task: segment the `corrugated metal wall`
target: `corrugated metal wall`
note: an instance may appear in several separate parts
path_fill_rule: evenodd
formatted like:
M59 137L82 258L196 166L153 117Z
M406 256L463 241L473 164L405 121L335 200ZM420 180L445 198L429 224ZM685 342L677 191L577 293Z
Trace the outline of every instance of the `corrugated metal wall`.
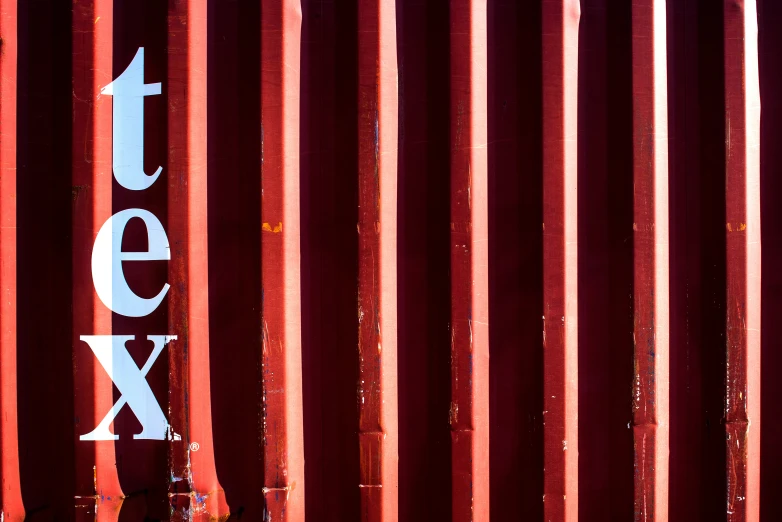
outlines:
M782 519L777 491L782 483L782 342L775 333L782 307L782 103L782 1L757 0L72 0L0 0L0 521L240 520L340 522L363 521L774 521Z

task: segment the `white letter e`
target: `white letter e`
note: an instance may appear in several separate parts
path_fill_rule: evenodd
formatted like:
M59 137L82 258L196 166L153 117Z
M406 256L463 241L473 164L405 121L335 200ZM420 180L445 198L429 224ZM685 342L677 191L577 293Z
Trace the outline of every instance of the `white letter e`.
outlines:
M135 208L121 211L110 217L101 228L96 238L92 255L92 274L96 292L103 303L114 312L129 317L142 317L150 314L157 308L165 296L170 286L167 282L157 296L147 299L138 296L130 289L125 279L122 266L122 261L138 261L171 260L168 238L161 223L150 211ZM122 252L121 248L124 231L128 221L133 218L143 219L147 230L148 252Z

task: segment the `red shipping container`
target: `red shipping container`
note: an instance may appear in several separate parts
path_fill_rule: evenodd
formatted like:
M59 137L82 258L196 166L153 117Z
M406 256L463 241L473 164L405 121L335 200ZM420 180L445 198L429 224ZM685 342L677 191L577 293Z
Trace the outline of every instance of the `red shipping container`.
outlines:
M781 105L775 94L781 87L782 3L766 0L364 0L329 2L310 0L0 0L0 521L162 520L357 521L776 521L782 512L774 497L780 479L782 420L782 357L774 325L782 306L782 205Z

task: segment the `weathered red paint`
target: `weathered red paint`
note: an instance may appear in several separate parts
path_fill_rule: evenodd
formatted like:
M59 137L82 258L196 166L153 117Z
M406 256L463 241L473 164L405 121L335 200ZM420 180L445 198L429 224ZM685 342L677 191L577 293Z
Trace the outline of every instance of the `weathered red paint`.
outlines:
M768 0L756 1L638 0L543 0L539 3L468 0L323 2L288 0L249 2L85 0L72 3L71 16L39 16L37 3L0 1L0 519L13 520L269 519L302 522L307 517L321 522L472 520L504 519L586 520L775 520L780 511L773 494L780 464L776 334L780 213L778 74L779 37L772 33L782 11ZM144 203L162 219L173 255L159 275L171 284L168 302L142 327L178 336L149 381L180 441L126 441L134 419L126 408L116 422L120 441L80 441L103 417L118 393L80 335L137 333L136 326L106 309L94 292L89 259L98 230L114 212ZM147 49L148 82L163 82L163 94L147 101L148 164L163 165L163 179L147 194L129 194L112 182L112 97L99 94L140 44ZM49 51L48 22L56 35L70 35L71 49ZM757 20L767 68L758 70ZM761 354L765 373L761 462ZM764 128L759 127L760 86L764 86ZM761 208L763 215L765 274L761 270Z
M669 413L668 402L669 378L669 329L668 184L666 38L665 0L648 0L632 4L633 168L633 203L634 263L633 268L634 338L633 425L634 449L634 520L659 521L668 519L668 454Z
M397 327L397 265L396 261L398 94L396 59L395 6L393 0L365 0L358 3L357 29L358 35L358 219L357 227L358 241L358 372L357 395L358 411L360 518L366 522L390 522L398 519Z
M168 171L166 177L168 184L168 236L172 251L169 266L169 332L179 337L169 345L169 395L170 423L174 430L182 428L181 439L170 441L170 494L174 520L207 520L227 516L229 512L224 492L217 477L212 429L208 282L207 188L207 0L177 0L169 4L168 21Z
M16 224L17 202L16 191L17 57L17 10L16 1L0 1L0 85L0 260L0 361L0 512L6 521L17 522L23 520L25 513L22 499L19 473L17 407L17 344L16 325L17 309L16 305L17 291L17 229Z
M760 498L760 438L761 420L760 397L761 259L760 236L760 101L758 68L756 0L724 0L724 11L725 181L727 273L726 291L726 370L725 381L726 495L724 499L728 522L759 520Z
M543 394L544 450L544 515L547 520L569 521L578 519L578 350L577 186L577 138L578 35L580 5L579 0L558 0L542 2L543 152L543 343L544 379Z
M113 5L112 0L90 0L73 3L72 25L73 29L72 96L73 123L72 144L72 284L73 293L72 332L74 391L74 430L76 462L75 505L77 520L93 520L110 521L118 519L124 495L120 484L113 441L80 441L79 436L94 429L114 403L112 380L96 361L88 345L78 338L82 335L112 335L112 312L98 299L93 287L91 268L91 253L97 233L112 213L112 104L110 96L100 96L100 90L112 81Z
M489 518L489 402L488 373L489 367L488 248L487 151L487 58L485 44L486 38L486 2L477 0L452 0L450 4L450 185L451 353L451 403L450 416L452 463L452 516L454 521L488 522Z
M300 283L299 134L299 80L301 12L298 0L265 0L261 5L261 245L261 281L263 412L264 497L266 515L269 519L300 522L304 520L304 460L302 424Z

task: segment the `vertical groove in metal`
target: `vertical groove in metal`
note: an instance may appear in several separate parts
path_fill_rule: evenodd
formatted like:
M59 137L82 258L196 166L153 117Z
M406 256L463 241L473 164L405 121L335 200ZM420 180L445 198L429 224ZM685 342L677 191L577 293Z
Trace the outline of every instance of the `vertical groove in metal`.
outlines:
M169 277L169 334L178 336L169 346L169 404L173 439L170 452L172 505L180 517L188 514L198 521L228 515L228 507L216 473L212 427L209 343L207 196L207 0L175 0L169 4L168 23L168 173L164 172L168 182L168 231L171 254Z
M782 249L782 207L779 203L782 192L782 177L780 173L782 150L779 146L781 135L782 114L779 94L782 90L782 70L779 66L779 53L782 46L782 34L779 30L779 23L782 18L782 3L764 0L758 3L758 56L759 60L760 96L762 103L762 122L760 144L760 179L762 235L762 263L761 348L762 392L761 405L764 421L762 427L761 440L760 489L763 493L760 502L760 520L782 520L782 506L775 493L779 483L779 466L782 461L782 447L779 443L782 429L782 379L777 378L782 364L782 338L774 326L782 311L782 293L777 290L782 280L782 272L778 268Z
M0 519L11 522L23 521L25 515L20 486L17 410L17 329L16 232L16 187L17 71L17 0L0 0L0 99L0 258L2 262L0 266Z
M261 239L262 358L263 398L264 493L266 517L270 520L304 521L304 471L301 366L301 322L299 180L299 102L301 11L299 0L263 0L261 7Z
M397 265L396 261L398 104L395 6L393 0L361 0L358 5L358 296L359 430L361 520L368 522L390 522L398 519L397 325Z
M79 437L92 431L112 408L114 401L112 380L96 360L88 345L79 338L83 335L110 335L112 331L111 312L99 299L94 290L91 269L91 254L97 233L112 214L112 98L101 94L101 89L112 82L113 0L73 1L73 84L72 183L73 343L74 357L73 361L75 405L76 499L77 517L116 520L121 506L123 493L119 482L114 441L81 441Z
M450 177L451 365L451 397L450 418L452 462L452 517L455 522L489 522L489 439L488 252L487 125L487 89L486 2L479 0L450 0Z
M760 437L760 326L761 301L760 190L759 146L760 142L760 97L759 92L756 1L724 0L724 42L726 177L726 251L727 270L726 293L726 346L725 405L726 453L726 509L728 522L759 520Z
M641 0L632 4L633 166L634 208L633 212L634 250L634 366L633 389L634 483L634 511L636 520L668 520L668 495L669 419L668 396L669 381L668 186L666 35L666 0Z
M158 11L112 0L73 0L73 19L54 20L54 29L72 30L73 65L39 41L50 21L22 18L22 90L17 90L17 6L26 2L0 1L0 522L46 517L50 507L35 490L55 479L37 469L44 458L30 458L40 441L25 436L51 420L28 390L39 387L30 355L51 337L21 336L37 319L26 293L39 268L22 261L70 245L70 274L50 270L62 280L65 321L44 324L53 331L71 327L73 364L42 375L73 375L74 422L75 498L66 493L77 520L115 520L135 517L130 505L164 504L152 490L167 481L172 520L247 518L246 490L265 502L264 520L305 521L303 365L313 378L308 433L309 517L391 522L400 518L397 312L403 317L402 374L403 517L442 517L457 521L489 522L488 207L512 223L493 232L493 241L515 241L512 260L492 258L494 275L526 270L525 280L495 280L509 288L501 300L538 319L512 324L513 307L496 316L511 326L493 329L495 354L515 353L500 376L519 379L509 387L496 378L492 397L524 394L524 411L499 400L492 405L496 423L495 498L514 488L499 481L512 474L537 488L506 508L520 513L532 505L548 521L573 521L581 519L624 517L657 522L682 511L708 519L717 511L730 522L760 519L760 364L761 350L760 107L756 0L723 0L723 11L699 1L542 0L531 24L509 19L495 25L541 44L542 56L522 45L493 54L500 81L487 86L486 0L451 0L435 3L359 0L352 5L301 0L263 0L242 24L231 9L222 26L230 44L210 57L209 66L228 56L232 101L210 109L232 111L207 139L207 87L226 80L214 69L207 75L207 11L223 16L221 1L170 0ZM169 379L170 442L159 442L136 469L127 461L147 451L144 446L78 440L101 423L118 393L81 335L119 334L123 323L96 296L90 264L95 238L122 197L112 191L112 97L101 94L124 50L138 38L158 54L151 67L169 67L163 86L168 125L147 134L147 140L166 150L168 263ZM247 371L243 387L226 388L210 363L208 266L212 262L212 295L222 267L213 254L236 235L214 243L208 260L207 149L214 135L238 168L261 185L254 198L234 198L245 177L210 202L212 212L244 204L254 243L235 279L255 281L245 299L248 331L261 334L244 354L256 363L260 344L262 383ZM65 135L73 174L17 201L17 173L50 139L30 140L59 92L73 119L45 121L44 133ZM263 394L258 427L250 416L243 444L235 444L220 407L259 385ZM300 162L310 166L311 258L313 275L301 286ZM69 201L72 214L54 249L31 248L51 216ZM487 118L491 117L508 149L492 153L497 177L506 176L488 195ZM311 57L305 69L305 114L300 114L302 1L310 12ZM397 215L399 114L407 117L406 190ZM29 89L52 76L49 63L26 62L31 42L39 46L28 56L54 58L73 74L45 89ZM211 310L212 325L232 327L225 318L238 309L230 288ZM407 59L407 92L398 93L397 30ZM577 200L581 201L582 309L578 315ZM305 333L318 339L302 361L302 302L313 319ZM672 78L670 113L666 58L684 55ZM668 119L670 115L673 186L669 227ZM669 354L673 351L674 371L674 414L669 414ZM692 493L669 494L669 474L679 485L694 482ZM674 304L674 344L669 350L669 298ZM588 108L577 122L579 80ZM501 0L494 13L527 13ZM542 215L543 229L513 235ZM45 161L23 170L36 174L60 163ZM259 22L261 41L240 49ZM582 376L578 375L578 322L582 327ZM17 215L35 224L17 237ZM168 446L170 476L145 472L163 467ZM397 10L408 9L405 32L396 23ZM534 200L535 207L513 214L507 208ZM773 376L773 350L766 344L766 371ZM260 85L239 83L248 67ZM773 483L774 452L763 454ZM260 449L264 460L235 464ZM709 353L724 334L725 353ZM678 32L667 50L666 25ZM260 106L245 112L246 93ZM38 197L48 212L27 208ZM673 234L674 264L669 263L669 234ZM134 34L135 16L149 26ZM584 154L578 188L579 140ZM313 151L300 154L301 135ZM218 233L232 221L212 221ZM670 419L679 431L669 443ZM227 168L217 160L210 175ZM583 411L579 442L579 393ZM224 315L213 313L229 300Z
M580 0L547 0L542 4L543 144L543 279L544 443L544 512L546 520L578 520L578 382L577 219L577 95L578 73L578 29L580 17Z

